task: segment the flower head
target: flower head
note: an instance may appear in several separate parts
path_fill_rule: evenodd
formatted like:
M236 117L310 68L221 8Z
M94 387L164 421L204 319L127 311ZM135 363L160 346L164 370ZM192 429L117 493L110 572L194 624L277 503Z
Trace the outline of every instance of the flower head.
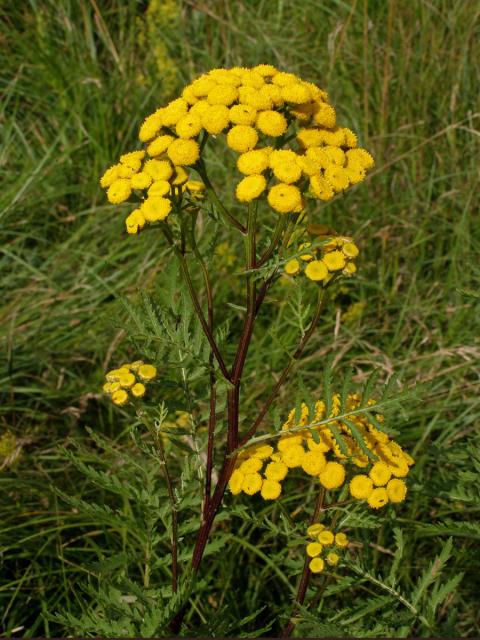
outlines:
M118 368L109 371L106 375L106 382L103 386L103 392L109 394L113 403L119 405L125 405L130 398L129 393L135 398L141 398L145 395L146 389L145 384L155 378L157 374L157 370L155 366L143 363L143 361L136 361L130 364L125 364ZM142 376L141 371L146 372L147 376Z

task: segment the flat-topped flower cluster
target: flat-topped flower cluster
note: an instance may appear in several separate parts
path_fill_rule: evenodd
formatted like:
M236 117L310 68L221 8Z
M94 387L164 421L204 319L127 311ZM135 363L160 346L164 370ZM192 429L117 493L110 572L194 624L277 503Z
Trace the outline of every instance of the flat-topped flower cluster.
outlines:
M299 247L300 252L304 250L299 256L291 259L285 264L284 271L290 276L303 275L313 281L326 284L337 274L341 274L349 276L353 275L357 269L354 259L359 255L359 249L351 237L328 235L316 235L313 242L304 242Z
M119 367L106 373L106 381L103 387L103 391L109 395L113 403L120 406L126 404L130 398L129 393L134 398L141 398L145 395L146 389L146 384L154 379L157 375L157 370L155 366L151 364L145 363L140 360L129 363L124 363Z
M405 499L407 488L404 480L414 462L413 458L386 434L369 421L364 412L353 413L360 405L360 395L351 393L347 399L344 419L335 420L319 425L314 424L326 419L326 407L324 401L317 401L313 417L304 403L301 416L297 422L295 408L290 413L288 419L282 427L283 431L301 427L308 427L279 437L275 447L267 444L259 444L240 452L229 485L232 494L244 493L251 495L258 493L266 500L276 500L282 493L282 482L292 470L297 469L317 479L326 490L340 489L348 479L350 497L365 502L373 509L379 509L389 503L399 503ZM333 418L339 415L341 403L340 396L336 393L332 399L332 406L328 417ZM334 434L334 430L341 435L346 450L342 450ZM382 423L384 417L377 413L375 420L378 426ZM374 407L376 401L368 400L368 406Z
M325 562L331 566L336 566L339 562L341 558L338 552L345 549L348 545L349 541L345 533L341 532L334 533L334 532L321 523L314 523L308 527L307 534L311 539L306 546L306 554L311 559L309 563L309 568L312 573L319 573L323 571L325 567Z
M119 163L108 169L101 179L101 184L107 191L108 200L114 204L125 202L135 190L141 197L140 205L129 215L126 222L128 233L137 233L145 224L165 220L172 210L172 198L186 191L201 189L202 182L189 180L188 168L198 168L207 137L225 134L227 145L238 154L237 167L243 177L236 186L236 197L241 202L250 202L265 195L271 208L279 214L300 213L306 206L305 196L327 201L350 186L361 182L374 163L371 154L357 146L357 136L349 128L337 126L335 109L328 101L328 94L313 83L304 81L294 74L280 71L271 65L264 64L251 68L214 69L196 79L184 89L181 96L148 116L140 127L139 138L146 148L121 155Z

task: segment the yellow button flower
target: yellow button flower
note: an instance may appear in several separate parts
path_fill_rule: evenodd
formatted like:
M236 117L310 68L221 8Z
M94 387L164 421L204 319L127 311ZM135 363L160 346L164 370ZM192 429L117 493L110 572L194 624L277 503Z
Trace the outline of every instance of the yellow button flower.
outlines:
M266 85L258 89L248 86L241 86L239 89L239 103L253 108L258 111L271 109L273 107L273 103L269 93L265 91Z
M347 171L342 167L332 164L326 168L324 174L326 180L337 193L343 190L347 189L350 183Z
M214 105L208 108L201 116L202 125L208 133L215 135L220 133L230 124L229 109L224 105Z
M146 391L146 387L141 383L137 383L132 386L131 391L132 395L137 398L139 398L143 397Z
M201 121L203 126L202 116L212 107L206 100L200 100L192 106L189 111L189 115L194 115L199 117Z
M343 548L348 546L348 539L345 533L341 532L340 532L335 535L335 543L337 547Z
M128 372L120 375L118 381L121 387L125 388L129 388L133 386L135 383L135 377L132 373Z
M124 164L134 170L135 172L139 170L141 165L141 162L145 155L145 151L142 150L135 151L129 152L120 156L120 163Z
M393 476L400 478L407 477L409 470L409 466L405 459L399 459L394 462L388 464L389 468Z
M201 76L192 82L190 86L193 95L199 98L202 97L207 96L210 91L218 85L215 80L206 76Z
M334 197L334 192L332 186L322 177L318 175L314 175L310 180L310 184L309 184L311 193L319 199L323 201L328 201Z
M319 479L321 484L327 489L335 489L341 487L345 479L345 471L344 466L337 462L327 462L325 469L319 474Z
M344 269L343 273L346 273L346 275L353 275L357 270L356 264L349 262Z
M147 192L149 197L154 196L161 197L170 193L171 187L170 183L166 180L160 180L153 182Z
M244 125L251 125L255 122L257 115L257 109L251 105L243 104L239 104L231 107L229 114L230 120L233 124Z
M281 93L281 89L278 85L268 84L262 87L261 92L264 95L271 101L272 105L279 106L283 105L284 102Z
M374 489L372 480L367 476L362 474L358 474L353 477L350 482L349 487L350 493L354 498L363 500L368 498L368 497Z
M370 507L374 509L378 509L381 508L387 504L389 499L386 489L383 487L378 487L380 488L375 488L372 492L368 497L367 501Z
M292 83L283 87L281 91L282 98L286 101L296 104L302 104L310 101L312 96L310 91L307 86L302 83Z
M329 530L323 530L318 534L317 538L320 543L327 546L333 544L334 540L334 534Z
M306 547L306 552L308 556L312 558L320 555L323 549L323 545L318 542L310 542Z
M242 491L248 495L253 495L257 493L261 490L262 484L262 476L258 473L251 473L245 475L242 483Z
M351 242L348 242L343 245L342 250L345 256L349 258L353 258L357 257L359 253L359 249L358 248L355 244Z
M254 473L258 471L262 468L263 464L262 460L255 458L249 458L241 463L239 469L243 474Z
M134 210L132 211L125 221L127 233L134 235L145 225L145 219L139 208Z
M281 87L296 83L300 80L296 75L286 72L277 72L272 78L272 83L277 85Z
M326 103L318 103L318 109L313 116L315 123L321 126L329 128L333 128L336 123L336 114L334 108L330 105Z
M275 500L280 496L281 492L281 486L279 482L269 479L264 479L261 490L261 496L266 500Z
M241 76L242 85L250 87L257 89L261 88L264 84L264 80L262 76L256 72L250 69L246 69Z
M137 189L145 189L149 187L152 181L152 177L147 174L147 173L143 171L133 175L131 179L131 184L132 188Z
M284 183L289 184L296 182L301 178L302 172L301 166L295 161L279 161L274 164L273 168L273 172L275 176L279 181Z
M153 157L158 156L164 153L168 148L170 144L174 141L174 137L170 135L163 135L156 138L148 145L147 150L148 154Z
M171 210L171 201L165 198L156 196L154 197L150 197L142 203L140 209L145 219L149 222L161 221L167 217Z
M327 464L325 457L322 452L314 451L308 451L303 457L301 465L302 465L302 468L308 475L315 476L319 475L323 470Z
M253 457L258 458L262 460L269 458L273 452L273 447L270 445L259 445L250 450L250 455Z
M322 558L316 557L311 560L309 564L309 568L312 573L319 573L323 571L324 567L324 561Z
M302 435L288 435L279 439L277 446L278 450L282 452L288 449L293 446L302 444L303 440Z
M274 210L280 213L285 213L292 212L300 206L302 201L300 192L298 188L290 184L285 184L281 183L274 186L269 190L268 197L268 203Z
M284 268L285 272L289 275L297 275L300 271L300 264L298 260L296 259L290 259L286 264Z
M100 185L104 188L110 187L112 183L120 177L119 170L119 165L114 165L107 170L103 175L100 180Z
M113 204L119 204L125 201L130 197L132 189L130 179L121 179L116 180L112 183L108 189L107 194L108 201Z
M187 113L188 107L188 103L182 98L177 98L169 103L166 107L160 110L163 126L170 126L174 125Z
M177 139L168 146L167 154L171 161L176 165L190 165L195 163L200 156L200 149L198 143L191 139Z
M172 185L173 186L177 186L181 185L187 181L188 179L188 174L182 166L177 166L176 168L175 166L173 177L170 181Z
M304 148L317 147L321 145L323 141L321 131L318 129L300 129L296 137Z
M325 279L328 275L328 270L326 265L324 261L318 260L314 260L308 264L305 270L305 274L310 280L317 281L321 281Z
M331 448L330 444L329 444L323 439L322 438L322 434L318 434L320 435L320 441L321 442L317 443L313 440L313 437L308 439L307 444L308 448L312 451L328 452Z
M372 467L369 473L369 475L372 480L374 485L379 486L383 486L387 484L391 477L392 473L389 467L386 463L382 462L376 462Z
M235 151L242 153L252 150L258 142L258 133L253 127L245 125L234 125L227 134L227 145Z
M266 188L266 178L262 175L249 175L242 179L238 184L236 188L236 197L241 202L249 202L260 196Z
M124 390L126 389L119 389L112 394L111 398L114 404L121 406L125 404L128 400L128 395L127 391Z
M292 468L296 467L301 466L305 452L301 445L293 445L288 448L282 452L282 460L287 467Z
M334 552L330 552L326 557L326 562L331 566L336 566L338 563L340 559L339 555Z
M148 160L145 164L143 170L149 176L155 181L165 180L169 180L172 175L173 171L172 165L166 160Z
M286 464L280 461L275 461L268 464L265 470L265 477L270 480L279 481L283 480L286 476L288 472L288 468Z
M233 495L238 495L242 491L242 487L244 479L244 474L238 469L233 471L232 475L229 481L229 486L230 490Z
M159 113L154 113L146 118L142 124L139 131L139 137L140 141L145 142L154 138L162 126L162 119Z
M269 160L267 153L261 149L255 149L242 154L238 157L237 166L240 172L246 175L261 174L268 168Z
M214 87L209 91L207 98L208 103L212 105L224 105L228 106L232 104L238 97L238 90L234 86L222 84Z
M364 149L358 148L347 150L346 155L348 162L357 162L366 169L372 168L374 165L374 160L370 153Z
M138 369L137 373L140 378L145 381L149 381L155 378L157 374L157 370L156 367L150 364L142 364Z
M339 270L344 268L346 263L345 257L341 251L336 250L329 252L324 255L323 260L329 271L334 271Z
M350 184L357 184L363 181L366 176L366 172L364 168L358 165L348 163L345 169L348 179Z
M202 128L201 118L197 115L189 113L181 118L176 125L175 130L179 138L187 139L195 137L199 134Z
M286 132L288 124L286 119L283 114L273 110L266 110L259 113L257 118L256 125L259 130L266 135L273 137L277 137L281 136Z
M312 537L316 538L318 535L325 527L323 524L319 523L314 523L307 528L307 534Z
M386 489L390 502L395 503L400 503L405 499L407 491L407 487L404 481L400 479L394 478L389 481L387 485Z

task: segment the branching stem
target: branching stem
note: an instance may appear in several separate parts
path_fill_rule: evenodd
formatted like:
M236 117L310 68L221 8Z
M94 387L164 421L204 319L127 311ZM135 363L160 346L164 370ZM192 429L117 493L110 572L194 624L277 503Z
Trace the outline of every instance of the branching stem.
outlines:
M308 342L314 333L323 309L325 298L324 290L320 288L319 289L314 315L308 328L301 340L296 350L288 363L282 372L278 380L264 404L252 426L240 441L240 446L244 446L256 432L263 421L267 413L277 396L280 389L286 381L294 365L301 356Z
M187 262L185 257L175 244L170 230L166 224L161 225L162 232L175 253L179 262L183 276L187 286L195 310L203 329L205 335L209 343L222 374L226 380L230 380L228 371L226 367L222 356L217 345L213 334L205 317L199 301L192 281Z

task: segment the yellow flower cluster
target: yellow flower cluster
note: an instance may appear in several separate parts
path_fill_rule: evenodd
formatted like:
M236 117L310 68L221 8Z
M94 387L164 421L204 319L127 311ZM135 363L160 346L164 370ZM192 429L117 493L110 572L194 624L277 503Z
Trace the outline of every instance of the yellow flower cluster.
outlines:
M101 179L101 184L107 191L108 200L115 205L128 200L133 190L147 191L147 196L127 219L127 232L136 234L146 223L166 219L172 208L171 198L174 187L189 183L185 167L195 165L200 158L201 148L197 140L201 133L212 135L225 134L227 145L238 154L237 168L244 176L236 188L236 198L242 202L249 202L263 194L272 178L275 182L268 187L267 200L271 208L278 213L301 212L305 207L304 194L325 201L363 179L374 163L372 156L365 150L357 147L357 137L350 129L337 126L335 110L328 102L328 95L313 83L306 82L293 74L280 71L271 65L262 64L252 68L215 69L197 78L184 89L181 96L148 116L140 127L139 140L146 145L146 150L135 151L122 155L119 163L108 169ZM284 148L286 138L295 140L295 148Z
M347 237L319 235L314 240L324 242L312 248L312 242L306 242L299 246L300 251L306 250L297 258L293 258L286 263L284 270L289 276L296 276L303 273L308 279L318 282L328 283L334 275L341 273L345 275L353 275L356 271L356 266L353 260L358 256L359 251L352 238Z
M172 208L171 198L174 194L176 189L183 193L188 193L193 199L201 196L205 187L203 183L195 180L189 180L187 172L182 165L190 162L181 163L181 155L185 159L191 151L190 142L193 147L194 156L193 163L199 156L197 142L176 140L170 135L163 135L156 139L156 148L150 150L149 155L154 156L148 159L145 150L133 151L122 155L118 164L112 166L105 172L100 181L101 186L107 190L107 199L113 204L119 204L129 199L134 190L146 191L146 197L137 208L132 211L126 219L126 229L129 234L135 234L147 224L163 220L168 216ZM172 161L172 153L176 164ZM173 152L168 153L171 147Z
M309 476L316 477L325 489L334 490L343 486L347 476L347 463L364 470L364 474L354 475L349 485L351 496L359 500L366 500L371 508L378 509L389 502L396 503L403 501L406 494L406 486L404 480L415 461L394 441L368 421L365 414L349 414L346 419L353 424L363 441L364 447L368 448L377 459L373 462L364 452L348 426L340 420L331 423L341 434L347 449L347 454L342 452L331 428L327 423L280 436L275 449L269 445L252 446L239 454L229 485L231 492L235 495L243 492L249 495L259 494L266 500L276 500L281 494L281 484L291 469L300 469ZM303 403L301 419L296 423L296 410L292 410L282 428L283 432L298 427L307 427L326 418L326 409L324 401L317 401L314 415L310 418L308 407ZM355 411L360 405L360 395L349 394L346 404L346 412ZM329 418L337 416L340 410L340 396L335 393ZM383 421L383 416L377 414L377 422ZM372 407L376 402L369 399L368 404Z
M313 540L306 545L306 555L311 558L309 565L311 573L319 573L323 571L325 567L325 562L331 566L336 566L340 560L340 555L336 552L348 546L348 539L345 533L341 532L336 533L326 528L322 523L314 523L307 528L307 535Z
M128 364L122 364L119 368L109 371L106 375L106 382L103 386L103 392L109 394L114 404L119 405L123 405L127 403L129 399L129 392L135 398L139 398L143 397L146 391L145 384L156 378L157 372L156 367L139 360Z

